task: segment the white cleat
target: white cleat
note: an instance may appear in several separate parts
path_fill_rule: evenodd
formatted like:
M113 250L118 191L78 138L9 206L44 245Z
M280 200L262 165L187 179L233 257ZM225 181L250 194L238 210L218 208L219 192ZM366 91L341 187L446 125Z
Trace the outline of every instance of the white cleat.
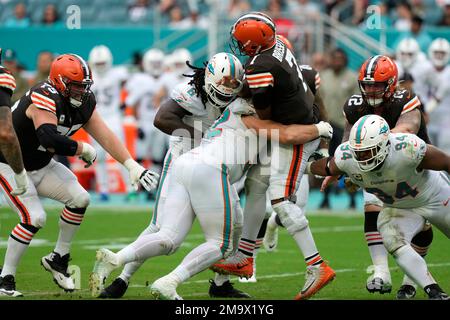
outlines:
M278 224L275 222L276 212L273 212L269 220L268 220L266 232L264 237L263 242L264 247L267 252L272 252L276 249L278 241Z
M366 285L366 288L370 293L379 292L380 294L389 293L392 291L392 286L391 277L389 272L383 271L375 270L373 274L368 277Z
M104 285L107 278L111 273L112 271L120 266L117 260L116 254L109 250L104 248L102 248L96 252L96 260L93 271L90 276L89 282L89 286L92 296L95 297L99 296L104 289Z
M167 276L166 276L156 280L150 287L150 292L155 299L158 300L183 300L183 298L177 294L176 290L177 286L176 282L171 279Z
M44 268L46 270L51 273L55 284L62 289L67 292L73 292L75 289L75 285L73 280L68 272L68 263L71 255L67 254L63 256L55 252L53 252L41 258L41 264Z

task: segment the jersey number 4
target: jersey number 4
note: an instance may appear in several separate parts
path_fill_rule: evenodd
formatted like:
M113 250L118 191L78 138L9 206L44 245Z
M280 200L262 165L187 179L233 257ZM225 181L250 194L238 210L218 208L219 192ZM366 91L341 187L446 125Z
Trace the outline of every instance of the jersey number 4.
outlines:
M396 199L401 199L407 196L416 197L419 192L415 189L411 188L407 182L400 182L397 186L395 194L395 196L393 197L387 194L383 191L377 188L366 188L366 191L375 195L383 202L387 204L392 204L394 203Z

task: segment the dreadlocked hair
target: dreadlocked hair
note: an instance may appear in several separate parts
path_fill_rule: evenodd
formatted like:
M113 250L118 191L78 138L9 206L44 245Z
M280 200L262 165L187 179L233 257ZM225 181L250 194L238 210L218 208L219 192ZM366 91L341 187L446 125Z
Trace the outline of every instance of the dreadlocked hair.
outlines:
M195 72L192 74L183 74L183 76L188 77L193 79L191 80L190 80L188 84L193 86L195 90L196 94L196 96L201 98L203 105L204 103L205 105L208 100L207 94L206 93L203 87L204 87L205 83L205 72L208 62L203 62L203 67L202 68L196 67L190 64L189 61L186 61L187 66L193 70Z

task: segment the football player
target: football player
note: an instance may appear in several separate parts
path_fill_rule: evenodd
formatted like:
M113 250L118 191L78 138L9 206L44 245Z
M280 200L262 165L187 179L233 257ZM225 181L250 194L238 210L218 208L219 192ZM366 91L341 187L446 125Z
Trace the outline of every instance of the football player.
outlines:
M237 253L229 258L226 262L215 264L212 269L220 273L231 274L239 276L239 282L256 282L256 256L261 245L264 240L264 245L267 251L272 251L276 248L278 237L278 227L283 226L276 212L272 210L268 195L266 196L269 181L267 175L261 175L261 168L256 168L252 167L248 173L245 185L246 187L246 204L244 210L244 224L242 236ZM320 114L320 120L325 121L327 120L326 110L318 90L320 86L320 77L318 71L307 65L301 65L300 68L305 80L315 97L315 102L319 106ZM309 194L309 177L306 175L301 178L299 189L296 194L296 204L304 211ZM328 156L327 142L322 139L320 149L316 152L323 157ZM277 35L290 49L292 46L288 40ZM266 198L266 206L264 211L260 205ZM266 212L265 217L261 224L261 214Z
M358 80L362 95L353 95L345 103L343 108L346 119L343 141L347 141L352 127L362 116L370 114L377 114L385 119L394 133L409 133L416 134L426 142L430 143L419 98L412 92L405 89L398 91L398 73L397 66L388 56L376 55L366 60L360 68ZM382 293L390 292L392 288L391 279L388 264L388 255L377 227L377 218L384 204L377 197L363 190L364 200L364 214L365 218L364 227L365 236L375 272L367 280L366 287L369 292L377 292ZM412 242L415 248L425 256L433 236L431 228L427 228L415 237ZM405 276L402 285L397 293L398 298L402 299L415 296L415 283ZM329 182L328 177L324 182L323 187Z
M107 249L100 249L97 253L97 260L91 279L91 289L95 295L105 278L115 269L123 264L165 254L172 254L177 250L190 230L194 219L198 219L204 233L206 241L191 251L177 268L167 275L156 280L150 287L151 294L157 299L172 300L182 300L176 291L177 286L208 267L218 260L229 255L239 238L242 225L242 214L237 193L233 184L240 180L251 164L256 163L259 152L266 145L255 135L262 130L270 139L274 130L279 141L285 144L294 144L303 143L320 137L320 125L282 125L269 121L261 120L254 116L254 109L242 98L233 101L207 133L200 146L181 155L172 165L171 173L172 177L168 182L166 204L159 214L159 230L141 237L133 243L115 254ZM235 87L235 94L240 90Z
M12 108L13 124L18 136L28 180L28 189L24 194L16 196L10 193L14 180L14 171L6 162L5 156L0 156L0 175L2 182L2 190L11 208L18 213L20 221L11 232L8 242L3 269L1 274L0 295L13 296L21 296L20 292L16 290L15 279L16 270L20 260L36 233L45 226L46 214L39 198L43 197L55 200L65 205L59 218L59 236L53 251L41 259L42 267L51 273L56 284L65 291L71 291L75 289L74 283L67 270L70 257L70 247L73 239L82 222L90 200L89 194L81 185L74 174L66 167L53 159L53 155L78 156L86 163L86 167L92 165L96 158L96 151L90 144L70 139L72 135L82 127L116 160L125 166L129 172L131 182L136 188L139 183L147 189L155 188L159 176L146 169L133 160L127 150L116 136L108 127L95 109L96 101L94 95L90 90L93 81L91 71L87 63L77 54L64 54L57 57L52 64L48 80L35 84Z
M442 290L430 274L425 261L412 247L411 239L420 232L428 220L450 239L450 207L447 205L450 199L450 181L443 171L450 173L450 156L439 149L429 144L415 135L406 133L391 133L388 122L378 115L367 115L362 117L352 126L349 136L349 140L338 147L335 156L310 163L307 170L315 174L327 176L346 174L353 183L363 188L369 193L374 195L383 202L384 206L378 217L378 229L385 247L394 258L401 269L423 289L430 299L441 300L450 300L449 296Z
M153 124L156 112L159 105L155 103L155 96L163 85L162 79L163 77L163 65L164 53L158 49L154 48L149 50L144 54L142 64L143 72L135 73L126 85L128 95L125 102L127 106L132 106L138 125L138 139L136 149L138 160L150 159L152 163L152 169L157 172L161 172L164 158L168 145L168 139L167 135L158 130Z
M427 95L420 98L426 108L426 111L429 116L429 132L434 143L446 152L450 152L450 134L448 126L450 119L449 104L450 106L450 67L448 63L450 56L450 44L445 38L436 38L431 44L428 51L430 61L432 62L432 65L425 69L422 76L424 84L426 88Z
M217 84L225 77L241 80L243 73L243 68L239 60L231 54L219 53L212 57L204 67L199 68L191 66L194 71L189 80L175 86L167 100L161 105L156 114L154 124L157 128L166 134L170 135L170 147L165 158L160 182L157 190L155 206L150 224L141 234L138 239L158 231L160 227L159 219L161 218L159 213L165 206L167 196L169 192L168 185L171 178L171 170L173 162L182 154L196 146L200 143L201 138L206 131L222 113L226 106L235 99L239 88L231 90L223 85ZM100 298L119 298L123 296L127 289L130 278L145 261L138 261L126 264L121 274L107 287L100 294ZM229 281L215 283L214 289L209 293L213 296L230 297L248 297L247 294L234 288Z
M11 97L16 86L15 79L9 70L1 66L1 55L2 51L0 48L0 154L4 157L6 162L14 172L14 178L15 186L11 192L11 196L17 196L27 192L28 181L26 177L26 171L23 164L22 155L18 139L12 123L11 110Z
M248 85L244 87L243 96L251 96L252 102L260 119L269 119L286 125L293 124L314 124L319 123L319 109L314 103L314 96L304 79L301 71L293 54L280 39L276 39L276 29L273 20L267 15L257 12L242 15L231 28L232 49L236 52L249 57L245 66L245 78ZM303 254L307 268L305 287L299 292L296 299L307 299L317 292L335 277L335 273L322 258L317 248L306 218L303 211L295 204L295 195L307 161L320 144L318 139L305 144L293 146L273 145L271 152L272 160L270 164L269 195L273 209L279 216L282 223L293 237Z
M123 144L125 139L122 120L123 116L120 107L120 101L121 89L128 76L126 69L121 67L113 67L113 57L109 48L104 45L97 45L90 51L88 62L92 72L92 76L95 81L90 87L96 98L96 110L110 129L112 128ZM109 183L107 165L107 154L100 144L94 140L93 145L97 153L97 157L95 166L96 178L100 194L101 201L109 201ZM127 173L125 168L121 168L122 177L127 189L128 194L132 192Z

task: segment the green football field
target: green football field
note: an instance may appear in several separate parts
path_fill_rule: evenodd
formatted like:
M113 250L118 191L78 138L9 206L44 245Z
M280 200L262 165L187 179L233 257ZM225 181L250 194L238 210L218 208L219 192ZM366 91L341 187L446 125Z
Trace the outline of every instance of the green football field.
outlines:
M46 227L38 233L23 259L17 273L17 289L25 294L25 299L92 299L88 290L88 279L94 263L96 249L103 247L116 251L135 239L149 221L150 212L140 209L89 209L74 242L71 251L72 258L71 265L78 266L81 272L81 289L72 294L66 294L54 284L49 273L40 266L40 258L51 251L57 238L59 209L49 209ZM310 224L321 254L337 272L337 278L321 291L314 299L395 299L395 290L390 294L381 295L368 293L365 288L368 266L371 264L363 232L363 216L355 212L323 212L309 215ZM256 299L284 299L291 300L303 285L305 266L303 259L293 240L283 228L279 234L279 244L276 252L268 253L262 248L257 259L257 283L239 283L236 278L233 281L236 287L249 293ZM203 236L198 224L195 224L184 244L174 255L158 257L147 262L134 277L125 296L126 299L152 299L145 285L169 272L179 263L186 253L203 240ZM450 251L448 247L448 241L442 233L435 229L433 244L427 258L430 271L446 292L450 292ZM210 299L208 295L209 279L213 278L213 272L206 270L178 288L178 293L185 299ZM1 266L6 248L6 243L10 230L17 222L17 215L3 207L0 211L0 238ZM390 264L394 289L399 287L402 277L401 271L397 268L394 260L390 257ZM415 299L424 299L425 295L421 290Z

